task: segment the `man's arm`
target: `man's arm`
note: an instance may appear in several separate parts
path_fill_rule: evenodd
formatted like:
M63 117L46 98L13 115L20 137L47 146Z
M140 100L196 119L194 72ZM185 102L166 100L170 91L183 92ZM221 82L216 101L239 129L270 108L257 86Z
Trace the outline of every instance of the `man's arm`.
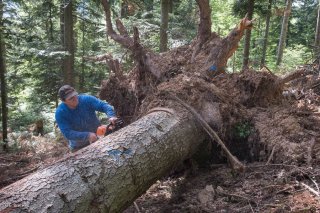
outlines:
M92 106L96 111L103 112L110 118L116 117L115 110L114 112L114 107L109 104L108 103L101 100L93 96L88 96L88 100L89 100Z
M73 130L70 126L67 121L61 114L61 112L56 112L56 115L55 115L58 126L64 136L69 140L84 140L88 139L89 135L89 132L81 132Z

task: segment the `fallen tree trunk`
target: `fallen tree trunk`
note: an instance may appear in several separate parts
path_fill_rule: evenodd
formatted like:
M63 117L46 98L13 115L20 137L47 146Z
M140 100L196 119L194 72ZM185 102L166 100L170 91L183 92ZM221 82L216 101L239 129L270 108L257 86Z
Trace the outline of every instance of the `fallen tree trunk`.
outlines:
M0 193L0 212L121 212L152 185L155 181L167 173L176 165L193 154L200 143L206 139L206 135L191 114L178 114L162 111L155 111L143 117L137 121L113 134L67 157L52 165L2 189Z

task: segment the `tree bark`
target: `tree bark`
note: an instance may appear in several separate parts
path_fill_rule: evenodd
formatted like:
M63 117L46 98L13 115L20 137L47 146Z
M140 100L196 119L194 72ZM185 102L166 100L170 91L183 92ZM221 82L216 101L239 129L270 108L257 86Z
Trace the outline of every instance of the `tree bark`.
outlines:
M169 17L170 1L168 0L161 0L161 17L160 34L160 52L164 52L167 51L168 47L167 49L168 37L167 33L168 27Z
M225 67L229 58L231 57L238 47L239 42L243 36L245 30L250 29L251 29L253 25L251 20L249 20L247 16L246 17L242 19L239 25L228 34L228 36L217 42L212 48L204 66L200 69L202 73L207 73L208 76L213 77L213 76L224 72L225 71ZM210 68L214 67L215 69L213 70Z
M245 33L245 39L244 48L243 61L242 70L248 69L249 67L249 63L250 47L251 33L251 29L247 29ZM254 8L254 4L255 4L254 0L249 0L248 3L247 15L249 20L252 20Z
M64 83L67 84L74 86L74 77L75 79L74 72L74 57L75 47L74 38L73 25L74 27L73 18L73 6L72 1L69 1L65 4L63 4L63 23L62 27L64 28L63 31L63 45L67 54L64 59L63 64Z
M201 12L200 13L200 21L198 29L198 36L199 40L198 42L202 44L208 40L210 38L211 34L211 24L212 26L211 19L211 11L209 3L209 0L197 0L197 3Z
M128 126L67 157L52 165L0 190L0 212L121 212L152 185L155 181L167 173L179 163L193 154L196 150L199 144L208 137L190 113L178 114L162 111L154 111Z
M320 0L318 2L318 10L317 23L315 36L314 41L314 51L316 55L316 57L319 57L320 49Z
M317 19L316 29L315 36L314 50L316 57L316 61L318 64L318 71L320 71L320 56L319 58L320 54L320 0L318 2Z
M47 29L47 33L49 37L49 41L52 42L54 41L54 37L53 32L54 32L54 28L53 17L54 19L53 10L54 5L52 1L53 0L49 0L47 4L48 4L49 10L49 15L48 20L49 18L47 25L48 26Z
M6 71L5 56L5 44L3 36L3 9L4 5L2 0L0 0L0 27L1 25L0 32L0 74L1 94L1 109L2 129L2 133L3 149L7 151L7 121L8 123L7 98L6 80L5 75Z
M195 58L200 51L202 47L203 44L207 41L208 41L211 36L211 24L212 26L211 19L211 11L210 7L209 0L196 0L197 3L199 7L200 13L200 20L198 29L197 40L197 44L194 49L193 52L191 60L191 62L194 62Z
M285 12L284 10L284 13L282 25L280 37L278 46L277 55L277 60L276 64L277 66L281 64L283 56L283 52L284 50L287 37L287 35L289 19L290 13L291 15L292 0L287 0Z
M260 65L261 69L265 64L266 53L268 41L269 32L270 24L271 13L272 5L272 0L269 0L268 11L266 19L266 26L264 38L262 52L262 56Z
M121 2L121 6L120 17L123 18L127 18L128 14L128 2L124 1Z

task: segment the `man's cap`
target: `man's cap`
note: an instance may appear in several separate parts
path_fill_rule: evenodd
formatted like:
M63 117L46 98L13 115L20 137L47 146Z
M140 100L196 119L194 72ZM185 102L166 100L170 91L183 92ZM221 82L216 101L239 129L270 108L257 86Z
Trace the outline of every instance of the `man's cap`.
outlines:
M65 85L60 88L58 93L61 100L64 101L69 98L74 97L72 96L78 95L78 94L74 88L69 85Z

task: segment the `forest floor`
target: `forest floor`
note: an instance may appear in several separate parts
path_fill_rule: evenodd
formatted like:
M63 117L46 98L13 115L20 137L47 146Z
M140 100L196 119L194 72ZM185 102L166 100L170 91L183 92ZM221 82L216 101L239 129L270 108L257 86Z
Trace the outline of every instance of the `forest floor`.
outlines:
M159 180L143 195L124 211L125 213L136 212L297 212L320 212L320 160L320 79L318 73L314 73L302 77L290 82L281 96L281 100L267 106L252 105L247 107L246 111L250 128L246 125L241 126L244 134L248 129L250 134L234 143L228 142L227 144L230 149L246 166L245 172L237 173L230 168L221 154L221 160L212 160L204 164L198 164L178 172L173 172L169 175ZM0 153L0 189L54 162L63 156L68 154L68 149L64 142L57 142L53 139L33 136L32 138L19 141L19 149L14 149L8 153ZM254 78L258 76L249 74L244 76L240 75L219 79L219 82L215 82L218 87L222 87L229 92L231 98L239 102L254 101L253 95L250 100L237 90L235 84L242 86L241 81L235 80L240 78L247 83L248 78ZM260 75L260 81L265 77Z

